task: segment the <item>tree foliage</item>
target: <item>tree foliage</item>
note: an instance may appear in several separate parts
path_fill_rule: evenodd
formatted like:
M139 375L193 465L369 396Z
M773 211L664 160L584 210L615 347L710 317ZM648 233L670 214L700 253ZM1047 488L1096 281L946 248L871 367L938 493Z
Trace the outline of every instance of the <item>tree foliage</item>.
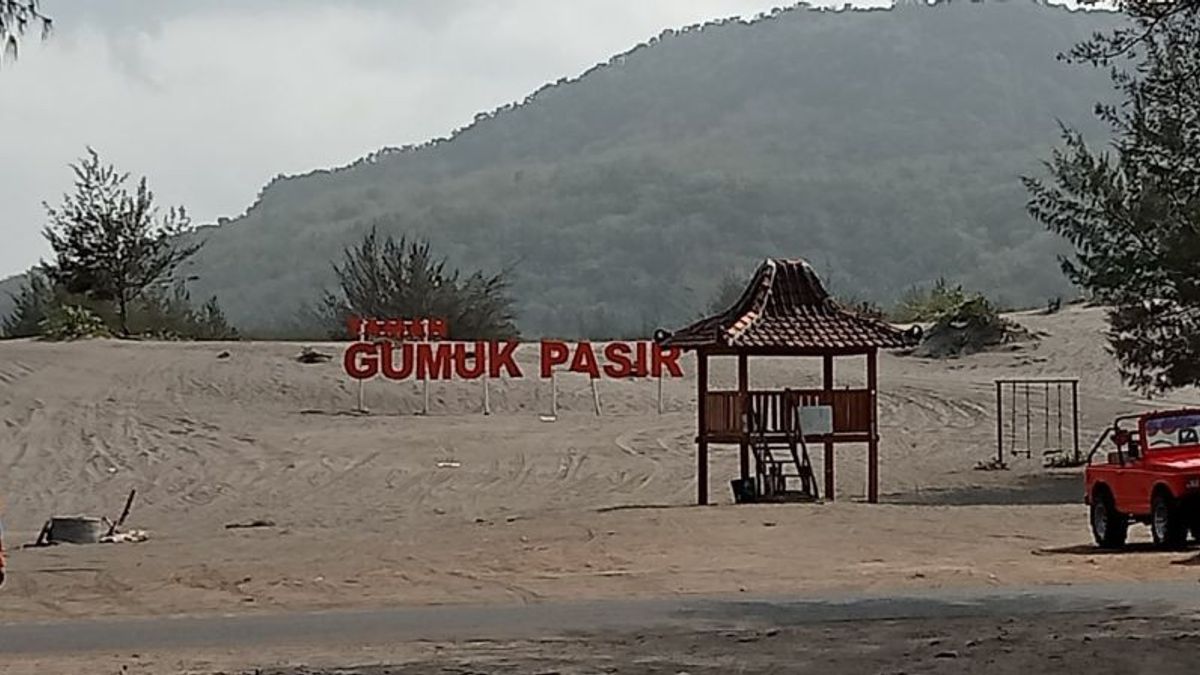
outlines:
M192 232L189 219L181 207L160 215L144 177L132 192L126 189L127 174L120 174L110 165L104 165L90 148L87 157L72 167L76 177L74 194L65 196L61 207L47 207L51 222L44 232L55 254L55 260L32 269L12 296L13 310L0 320L0 335L8 337L44 337L61 339L117 333L188 339L232 339L238 336L213 296L199 308L193 305L186 283L194 279L173 278L177 267L201 246L187 241ZM97 321L104 329L95 331Z
M65 195L59 207L46 206L50 222L43 232L55 255L55 262L46 268L52 280L70 293L82 294L92 299L115 302L119 330L122 335L129 335L129 306L151 284L168 278L180 264L199 250L201 244L184 242L183 236L192 232L191 222L182 206L160 213L144 176L131 192L126 186L128 174L118 173L112 165L103 164L95 151L89 148L87 156L72 166L76 179L74 194Z
M46 331L52 326L57 331L82 316L77 310L87 311L87 317L95 316L106 326L104 331L86 331L90 336L111 335L117 330L118 317L114 301L93 299L83 294L67 292L63 287L54 285L43 269L35 269L26 274L24 282L14 297L14 309L0 321L0 336L11 338L40 337L55 338ZM170 287L158 286L150 288L130 304L128 322L130 333L162 339L230 340L239 338L238 331L230 324L214 296L198 307L194 305L184 283L177 282Z
M129 322L132 333L164 339L213 340L233 340L239 337L238 331L230 324L215 297L211 297L199 307L195 306L184 282L179 281L168 287L153 287L143 294L131 307Z
M1003 317L996 306L980 294L967 294L957 305L941 311L933 320L933 325L925 333L919 346L913 351L914 355L933 358L946 358L969 354L1000 345L1026 335L1018 326Z
M961 284L952 285L944 278L939 278L931 288L913 288L906 292L890 315L893 320L904 323L937 321L955 311L969 301L984 298L979 294L966 292Z
M67 341L91 338L105 337L109 335L109 330L102 318L87 308L76 305L54 306L43 320L39 322L39 334L45 339L55 341Z
M340 264L334 262L333 269L339 285L339 293L326 292L320 302L325 325L333 336L345 337L346 319L350 316L385 319L390 318L441 318L447 320L451 339L505 339L517 336L507 276L504 271L490 276L479 271L464 277L458 270L449 268L447 259L435 257L427 241L381 236L373 227L358 243L346 248Z
M31 337L39 335L41 331L41 323L56 305L56 298L52 284L43 269L35 268L26 273L24 282L17 293L13 295L14 307L0 322L0 335L7 337Z
M26 34L31 26L40 26L43 37L49 34L52 24L52 20L40 11L38 0L0 0L0 62L5 57L17 58L19 50L20 38Z
M1120 7L1132 20L1130 26L1096 36L1078 45L1065 58L1108 68L1122 99L1118 104L1096 106L1097 116L1112 130L1111 150L1098 150L1077 131L1063 127L1063 144L1047 162L1049 179L1026 178L1030 214L1074 245L1074 254L1061 262L1066 275L1109 307L1110 342L1127 383L1150 393L1200 383L1200 3L1195 0L1127 0Z

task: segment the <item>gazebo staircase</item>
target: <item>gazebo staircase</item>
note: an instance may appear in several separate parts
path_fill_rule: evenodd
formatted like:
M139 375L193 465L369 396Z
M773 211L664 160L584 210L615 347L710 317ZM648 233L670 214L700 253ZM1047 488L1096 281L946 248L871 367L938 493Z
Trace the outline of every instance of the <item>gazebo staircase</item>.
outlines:
M755 478L753 486L755 501L814 501L819 499L819 493L803 432L799 405L785 403L779 429L771 429L767 409L757 408L753 404L747 405L746 422L755 463ZM783 400L787 402L799 400L785 392Z

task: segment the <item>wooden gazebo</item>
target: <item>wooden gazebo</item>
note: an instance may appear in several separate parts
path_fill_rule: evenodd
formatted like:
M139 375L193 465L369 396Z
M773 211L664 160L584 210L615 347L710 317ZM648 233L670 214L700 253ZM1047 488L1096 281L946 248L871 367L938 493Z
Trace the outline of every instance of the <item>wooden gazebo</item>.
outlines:
M698 389L698 503L708 503L708 448L710 444L737 444L740 448L740 481L733 483L741 501L801 499L815 499L819 495L808 457L808 443L824 445L824 498L834 499L834 451L837 444L854 443L867 445L868 502L878 501L877 355L880 349L911 347L919 338L919 333L903 331L882 321L858 315L832 300L809 264L802 260L766 259L757 270L749 286L731 308L672 333L659 333L658 343L696 352ZM748 381L748 361L750 357L820 357L823 361L823 388L815 389L754 390ZM866 389L834 388L834 360L850 356L866 356ZM710 391L708 387L708 361L713 356L737 357L737 391ZM800 489L790 489L787 478L799 479ZM783 460L775 458L786 449Z

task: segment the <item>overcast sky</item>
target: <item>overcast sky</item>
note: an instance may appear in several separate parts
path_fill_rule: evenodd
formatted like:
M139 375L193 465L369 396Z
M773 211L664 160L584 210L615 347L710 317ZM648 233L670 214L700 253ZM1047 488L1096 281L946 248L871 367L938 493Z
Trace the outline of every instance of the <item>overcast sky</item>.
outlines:
M162 204L186 206L200 224L241 213L271 176L345 164L380 147L422 142L468 123L476 113L519 99L548 81L576 74L666 29L728 16L750 16L785 2L779 0L215 0L42 0L43 11L55 19L55 32L48 41L26 38L18 61L0 66L0 278L24 270L48 252L40 234L45 222L42 201L58 202L71 185L69 165L90 145L123 170L148 177Z

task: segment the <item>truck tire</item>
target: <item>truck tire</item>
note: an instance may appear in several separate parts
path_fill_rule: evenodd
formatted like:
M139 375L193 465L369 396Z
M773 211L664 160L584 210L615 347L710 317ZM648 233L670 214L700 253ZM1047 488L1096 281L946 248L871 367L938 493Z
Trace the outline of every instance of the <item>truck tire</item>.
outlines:
M1187 543L1188 527L1183 510L1176 504L1176 500L1165 490L1156 490L1152 499L1151 512L1151 529L1154 542L1159 547L1172 550L1183 548Z
M1123 547L1126 541L1129 521L1128 516L1117 511L1110 494L1105 489L1094 492L1091 507L1090 519L1092 532L1097 545L1102 548L1111 549Z

